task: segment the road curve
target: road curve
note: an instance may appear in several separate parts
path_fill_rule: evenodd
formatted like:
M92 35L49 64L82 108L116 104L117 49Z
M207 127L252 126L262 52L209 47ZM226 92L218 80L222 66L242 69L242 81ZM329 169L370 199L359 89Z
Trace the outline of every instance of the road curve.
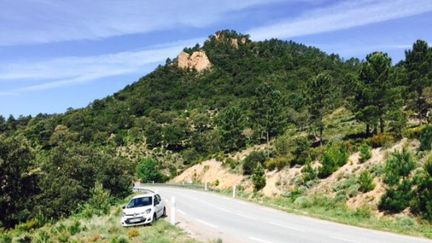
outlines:
M210 240L221 239L225 242L245 242L268 243L272 242L313 243L425 243L432 243L431 240L366 229L317 219L291 214L278 210L235 199L214 193L175 187L163 186L144 186L156 191L166 200L169 213L171 205L170 201L172 197L176 197L176 218L180 226L201 240Z

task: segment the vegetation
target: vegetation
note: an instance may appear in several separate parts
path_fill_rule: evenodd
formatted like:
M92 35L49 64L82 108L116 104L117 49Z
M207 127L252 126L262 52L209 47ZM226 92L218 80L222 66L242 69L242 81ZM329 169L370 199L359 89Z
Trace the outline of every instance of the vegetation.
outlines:
M346 146L342 144L329 144L324 153L322 157L321 162L322 166L320 167L318 175L320 178L324 178L329 176L330 175L340 167L344 165L347 161L349 154Z
M387 146L415 129L410 138L420 140L420 152L414 155L406 151L391 156L386 162L383 174L387 190L378 208L388 213L400 212L408 207L421 217L430 220L430 165L420 169L424 157L431 148L432 130L429 124L432 105L432 48L424 41L416 41L411 49L406 51L405 59L394 65L386 53L376 52L367 55L364 61L353 58L346 60L335 54L326 54L318 49L290 41L272 40L252 42L248 35L226 30L211 36L204 44L185 49L186 53L203 49L212 64L212 68L203 72L178 69L175 58L111 96L94 101L83 109L69 109L63 114L40 114L36 116L0 117L0 227L9 229L26 222L38 226L70 215L90 205L100 204L99 200L109 196L114 201L129 195L132 181L138 178L144 182L163 181L201 160L241 150L248 146L267 143L266 152L254 152L240 162L244 174L254 177L257 190L262 189L264 169L282 169L285 165L302 167L303 175L299 184L327 178L347 162L351 148L365 143L374 148ZM362 174L355 183L363 193L372 188L370 175ZM360 146L361 162L370 158L370 147ZM240 40L238 48L232 46L232 38ZM107 206L102 204L95 214L104 212ZM315 168L311 165L318 160L322 166ZM37 237L45 240L47 233L41 233Z
M360 147L359 152L360 152L360 156L359 160L360 162L364 162L370 159L372 155L371 150L371 149L368 145L364 144L363 143Z
M254 191L256 192L260 190L265 187L266 183L266 181L264 169L262 165L260 164L258 164L254 170L254 172L251 178L254 186Z

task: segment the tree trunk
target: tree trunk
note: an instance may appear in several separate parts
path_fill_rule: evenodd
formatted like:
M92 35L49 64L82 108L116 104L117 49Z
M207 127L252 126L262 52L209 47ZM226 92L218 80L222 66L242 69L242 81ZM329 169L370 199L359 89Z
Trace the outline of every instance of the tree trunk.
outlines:
M320 142L320 146L322 146L322 142L323 132L323 127L324 126L320 125L320 127L319 131L320 129L319 134L320 134L319 137Z
M367 122L366 127L366 136L369 136L370 128L370 126Z
M384 133L384 121L382 117L380 117L380 132L383 133Z

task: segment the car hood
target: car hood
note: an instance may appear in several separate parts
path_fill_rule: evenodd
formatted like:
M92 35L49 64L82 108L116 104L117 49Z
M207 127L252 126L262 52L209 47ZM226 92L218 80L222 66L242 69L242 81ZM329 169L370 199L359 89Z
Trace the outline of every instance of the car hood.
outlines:
M153 207L151 206L144 206L144 207L128 208L123 209L123 212L126 214L133 214L142 213L146 211L147 209L151 209Z

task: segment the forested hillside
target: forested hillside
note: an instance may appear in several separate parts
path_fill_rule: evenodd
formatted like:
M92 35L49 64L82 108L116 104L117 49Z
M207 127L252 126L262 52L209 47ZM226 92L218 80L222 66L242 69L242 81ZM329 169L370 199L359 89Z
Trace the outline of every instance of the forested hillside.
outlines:
M293 42L274 39L260 42L252 42L247 35L225 30L212 35L204 44L183 50L191 55L196 51L204 51L212 66L202 71L178 67L176 59L167 61L152 72L113 95L93 102L86 108L70 109L63 114L0 118L0 226L8 228L32 219L43 222L65 216L82 209L96 184L101 183L114 199L128 195L135 174L148 181L163 181L175 176L188 167L205 159L219 157L258 144L269 144L273 149L244 161L225 160L230 168L241 167L242 173L251 175L258 192L262 187L262 171L298 165L306 166L309 180L326 178L346 163L349 153L360 150L366 160L370 148L385 146L406 137L420 140L420 152L404 153L395 156L386 168L388 189L379 209L386 212L400 212L410 206L413 213L432 220L432 209L428 203L432 200L432 160L429 156L432 139L432 126L429 126L432 103L432 50L426 42L419 40L407 51L405 60L393 65L388 54L377 51L366 56L364 60L353 59L345 60L334 54L329 55L315 48ZM345 111L342 119L332 116L337 109ZM310 164L314 161L320 161L321 167L314 169ZM366 182L361 190L368 191L371 187ZM370 181L370 175L364 174L363 181Z

